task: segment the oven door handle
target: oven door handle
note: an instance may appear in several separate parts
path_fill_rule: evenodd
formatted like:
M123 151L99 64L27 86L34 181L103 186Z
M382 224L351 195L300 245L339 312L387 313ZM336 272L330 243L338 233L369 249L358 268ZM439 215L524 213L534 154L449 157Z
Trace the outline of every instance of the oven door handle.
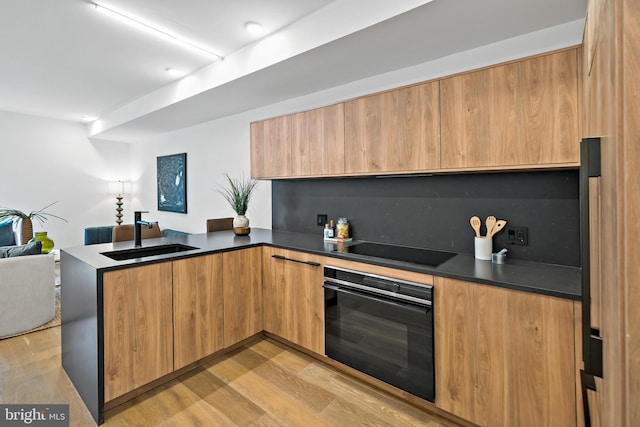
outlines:
M323 288L355 296L369 300L378 302L404 309L418 312L426 314L432 309L429 307L421 306L405 302L398 302L382 297L370 295L364 292L348 289L344 287L334 285L329 282L324 282Z

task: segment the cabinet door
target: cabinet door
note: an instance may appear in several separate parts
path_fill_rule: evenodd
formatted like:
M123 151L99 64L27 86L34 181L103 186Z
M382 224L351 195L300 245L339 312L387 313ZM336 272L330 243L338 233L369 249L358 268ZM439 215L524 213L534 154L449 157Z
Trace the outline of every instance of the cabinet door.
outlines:
M265 330L314 352L320 354L324 354L324 302L322 257L304 253L273 248L266 252L265 261L270 264L267 270L269 275L265 282L264 294L265 304Z
M437 169L440 164L440 138L439 87L438 82L431 82L360 98L345 103L345 173L406 172Z
M209 255L173 261L173 299L174 321L174 341L173 348L175 360L174 365L178 369L209 355L223 348L223 329L222 254Z
M224 339L225 347L228 347L262 331L263 327L262 300L262 247L246 249L223 253L224 277L223 295L224 307Z
M251 174L253 178L287 177L290 173L291 167L291 124L292 116L283 116L275 118L251 123L250 127L251 139Z
M160 263L151 265L107 272L103 274L104 334L104 391L105 401L109 401L173 371L172 290L172 270L171 263Z
M434 291L434 327L436 382L436 406L470 421L476 420L474 400L477 386L475 361L477 342L476 329L477 309L475 303L475 293L473 284L440 278L435 278Z
M521 166L533 166L558 163L577 163L579 159L577 74L577 53L575 49L468 73L441 80L442 158L442 168L472 168Z
M292 119L291 164L291 176L318 176L344 174L344 103L316 109L295 114Z
M441 80L441 114L442 126L441 143L443 168L470 167L509 164L515 164L515 145L517 141L516 119L515 72L513 64L494 67Z
M571 426L576 424L575 398L574 317L573 301L436 277L434 312L435 316L436 374L436 405L441 408L480 425L528 426L551 425Z
M578 103L578 59L576 49L566 51L534 58L517 64L517 76L516 99L518 108L519 142L517 146L517 163L522 164L541 164L579 162Z

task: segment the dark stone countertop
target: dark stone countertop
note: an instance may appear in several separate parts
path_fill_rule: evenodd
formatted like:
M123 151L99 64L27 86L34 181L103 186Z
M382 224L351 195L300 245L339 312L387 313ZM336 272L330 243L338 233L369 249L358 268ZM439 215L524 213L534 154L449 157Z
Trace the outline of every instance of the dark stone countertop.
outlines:
M507 259L506 264L494 264L489 261L480 261L468 254L459 254L435 268L416 264L366 256L336 252L337 244L324 242L321 235L297 233L254 228L249 236L235 236L232 231L227 231L143 240L143 246L152 246L173 243L180 243L198 248L193 250L122 261L114 261L100 253L133 248L133 242L109 243L61 249L63 262L66 253L90 265L97 270L105 271L158 262L263 245L278 247L394 268L490 285L528 292L575 300L581 300L581 268L528 262Z

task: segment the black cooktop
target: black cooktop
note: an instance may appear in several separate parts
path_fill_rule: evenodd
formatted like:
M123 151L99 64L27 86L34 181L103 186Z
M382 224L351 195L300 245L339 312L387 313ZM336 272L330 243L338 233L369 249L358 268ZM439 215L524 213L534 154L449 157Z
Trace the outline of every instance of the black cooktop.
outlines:
M451 252L430 250L419 248L377 243L363 242L350 246L337 249L335 250L346 253L382 258L434 267L436 267L457 255Z

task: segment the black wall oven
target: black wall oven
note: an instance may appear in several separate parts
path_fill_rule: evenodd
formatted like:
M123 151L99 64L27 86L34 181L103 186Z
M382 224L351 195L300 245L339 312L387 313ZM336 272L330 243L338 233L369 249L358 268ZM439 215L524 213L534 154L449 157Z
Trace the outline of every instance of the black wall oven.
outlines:
M341 268L326 266L324 272L326 355L331 358L426 400L435 402L434 342L433 335L433 287Z

